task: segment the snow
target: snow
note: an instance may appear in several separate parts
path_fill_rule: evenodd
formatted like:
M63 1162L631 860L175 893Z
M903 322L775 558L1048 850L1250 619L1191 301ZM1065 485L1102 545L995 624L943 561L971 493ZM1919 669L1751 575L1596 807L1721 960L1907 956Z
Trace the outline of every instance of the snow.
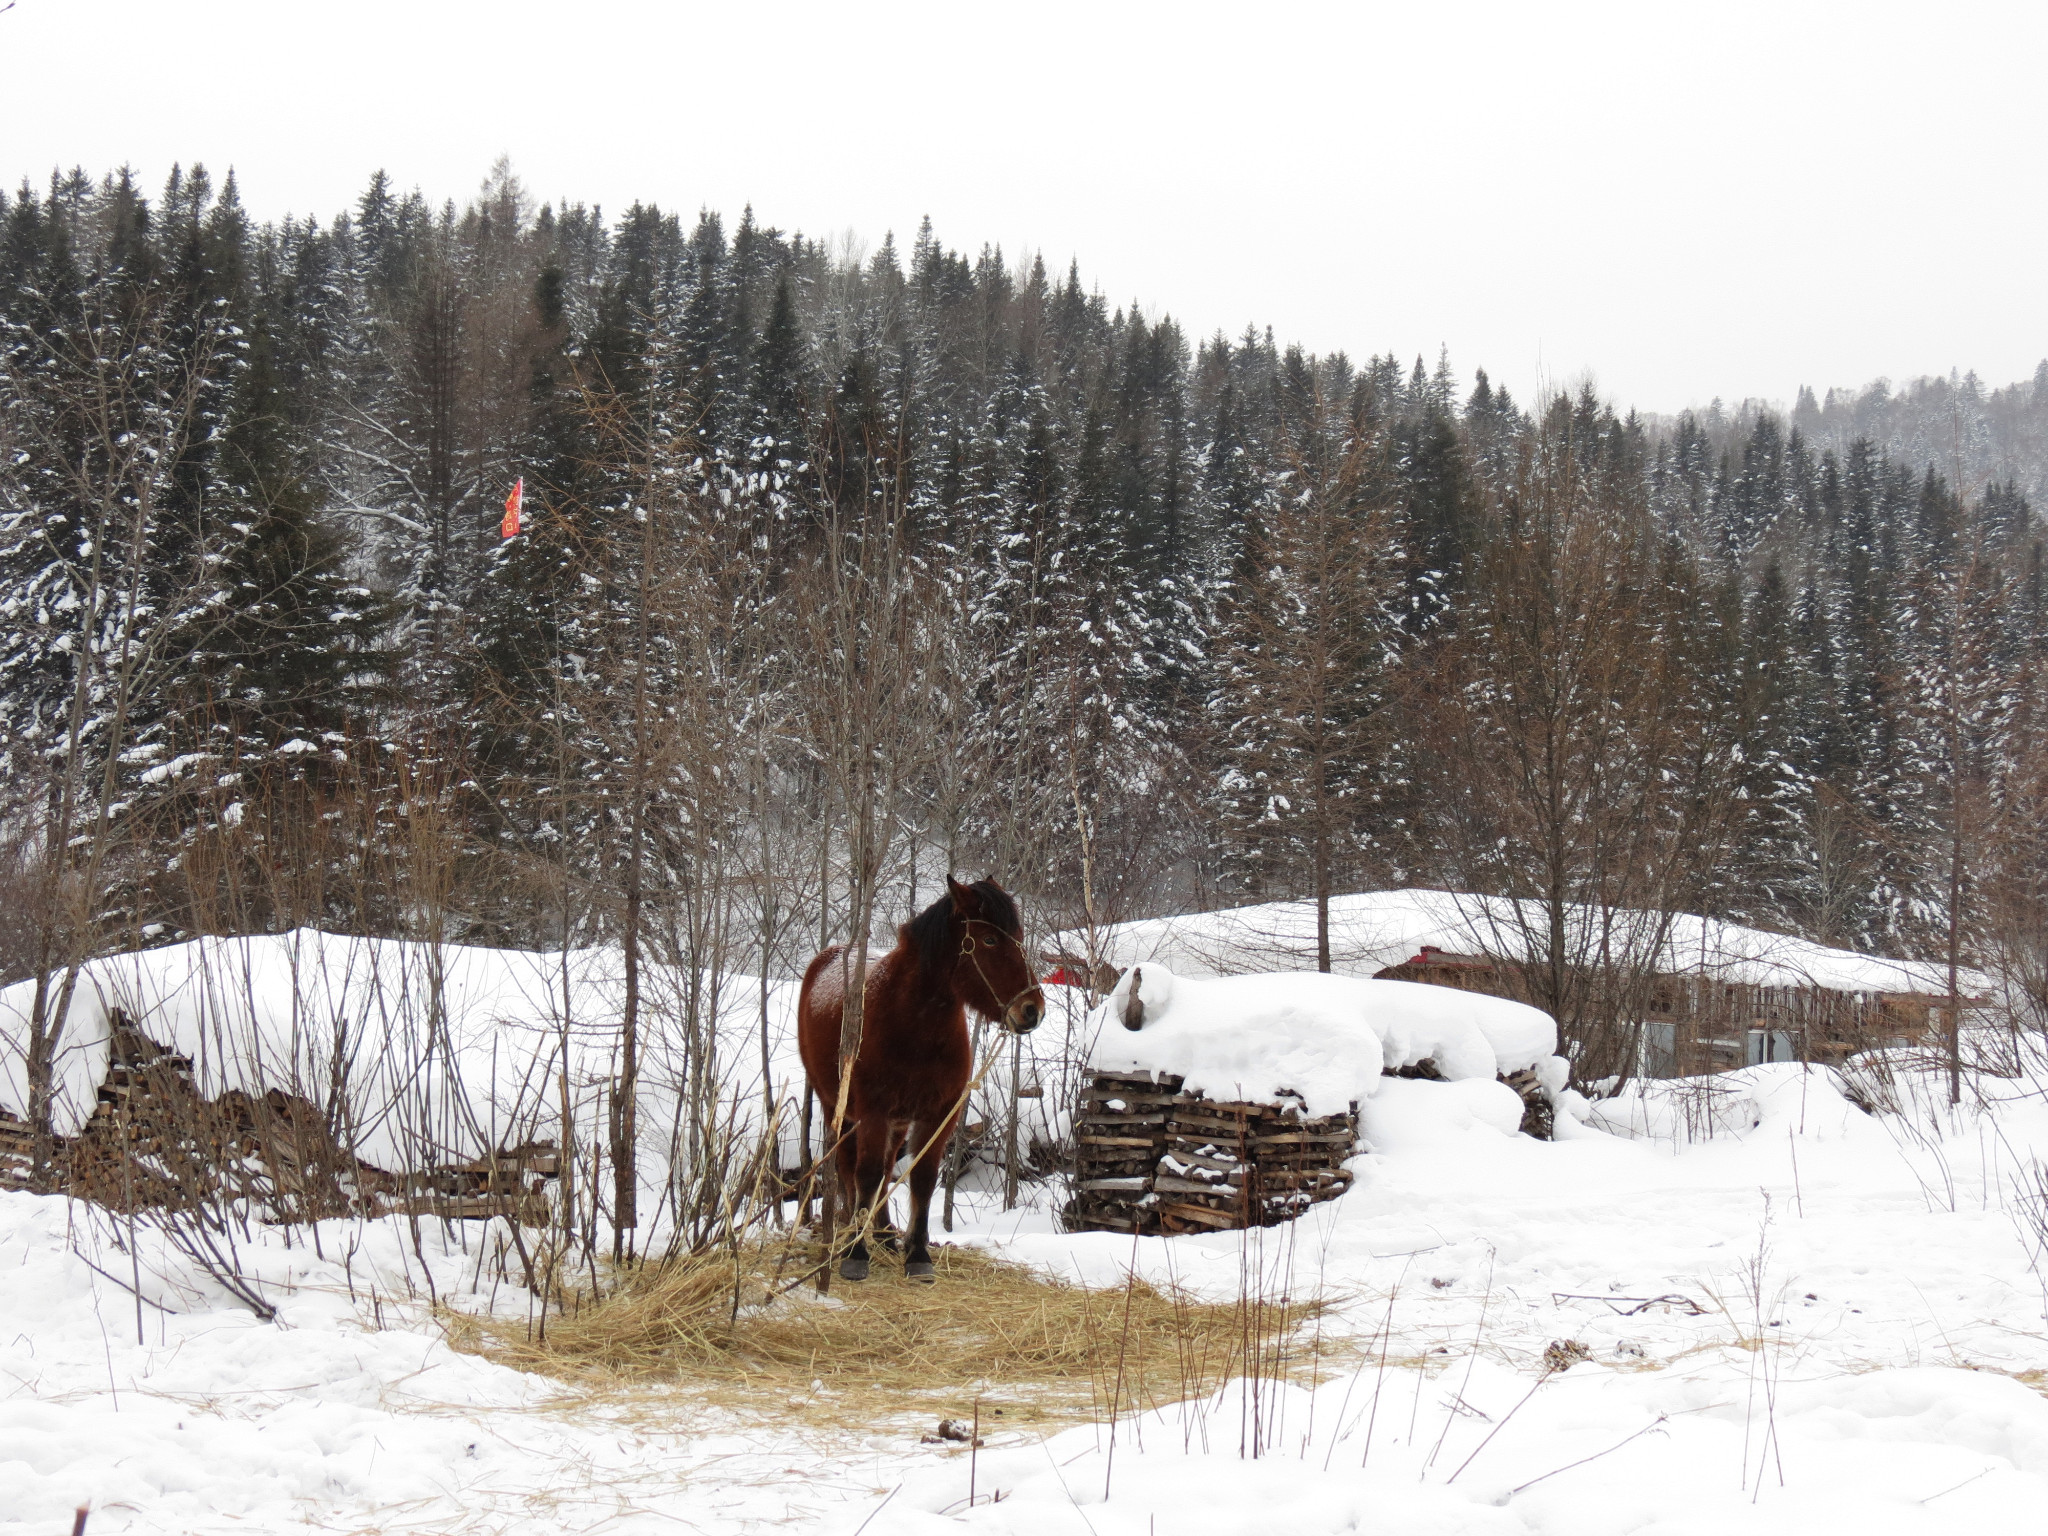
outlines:
M1424 1152L1448 1144L1457 1145L1472 1135L1512 1136L1518 1132L1526 1107L1516 1091L1495 1080L1477 1077L1447 1084L1384 1078L1379 1092L1361 1105L1360 1135L1367 1149L1384 1153Z
M1153 1404L1058 1434L991 1430L980 1452L918 1443L933 1418L971 1407L965 1386L918 1422L868 1420L851 1400L837 1429L733 1414L679 1384L614 1394L571 1391L449 1348L438 1320L452 1309L523 1315L531 1300L487 1262L501 1228L388 1219L236 1232L243 1269L279 1315L265 1324L150 1231L58 1198L0 1193L0 1533L60 1531L89 1499L92 1534L395 1529L505 1533L798 1530L1252 1536L1381 1530L1463 1536L1891 1536L2033 1528L2048 1491L2048 1196L2048 1066L1971 1080L1953 1110L1939 1076L1900 1052L1832 1069L1777 1063L1701 1080L1641 1083L1590 1106L1568 1093L1556 1143L1516 1135L1519 1105L1490 1072L1547 1044L1473 997L1345 977L1202 977L1145 961L1145 1029L1065 1008L1025 1044L1027 1074L1046 1076L1045 1115L1058 1114L1062 1052L1200 1049L1235 1090L1260 1082L1361 1098L1354 1189L1286 1228L1161 1239L1058 1231L1056 1181L1018 1212L970 1189L956 1236L1090 1285L1120 1285L1127 1270L1213 1298L1326 1294L1335 1308L1322 1327L1354 1350L1297 1385L1242 1382L1197 1402ZM78 1035L108 1000L147 1006L150 1024L217 1055L214 1082L319 1058L349 1021L367 1058L418 1029L419 953L294 935L154 951L97 971ZM518 1105L503 1059L556 1035L564 957L444 951L440 995L462 1085ZM568 957L576 1072L602 1073L613 961L596 950ZM727 1050L744 1081L760 995L730 978ZM1461 1075L1444 1082L1379 1077L1381 1064L1435 1051ZM1880 1078L1900 1112L1871 1115L1850 1100ZM1569 1339L1589 1358L1546 1375L1545 1348Z
M93 1534L394 1528L508 1533L807 1530L1151 1536L1154 1531L1250 1536L1380 1530L1463 1536L1933 1535L1958 1528L2033 1529L2048 1486L2043 1296L2020 1179L2048 1149L2048 1073L1984 1086L2002 1097L1910 1123L1856 1111L1830 1072L1784 1063L1731 1074L1716 1085L1746 1109L1710 1138L1651 1124L1633 1138L1586 1127L1552 1145L1505 1133L1486 1113L1486 1082L1389 1081L1367 1111L1384 1117L1353 1192L1288 1229L1168 1239L1057 1233L1049 1213L974 1205L964 1237L1093 1284L1117 1284L1126 1268L1215 1297L1319 1288L1343 1299L1330 1328L1354 1335L1363 1358L1295 1387L1261 1383L1121 1417L1056 1435L990 1431L971 1468L965 1449L918 1444L929 1423L848 1424L839 1432L732 1417L677 1386L610 1398L576 1395L447 1348L429 1305L490 1306L477 1257L491 1229L422 1227L419 1250L401 1221L325 1225L320 1248L257 1228L242 1251L280 1315L266 1326L141 1235L144 1306L139 1334L119 1228L52 1197L0 1198L0 1532L64 1530L76 1503L93 1500ZM1563 1338L1584 1344L1591 1358L1546 1378L1542 1351Z
M1214 977L1182 976L1155 961L1129 968L1098 1012L1093 1063L1104 1071L1134 1068L1177 1073L1215 1098L1246 1098L1267 1103L1282 1093L1299 1096L1312 1116L1342 1112L1382 1091L1384 1072L1429 1060L1446 1080L1483 1079L1544 1064L1549 1076L1558 1038L1553 1020L1538 1009L1503 999L1423 984L1304 972ZM1142 1027L1132 1032L1122 1024L1134 985L1142 1008Z
M597 1125L601 1092L615 1076L624 984L622 955L608 948L549 953L344 937L303 929L280 935L203 939L95 960L85 967L60 1041L53 1120L59 1135L73 1135L90 1115L108 1060L111 1013L120 1009L150 1040L191 1058L202 1091L285 1089L325 1106L345 1098L357 1156L388 1171L408 1170L556 1134L556 1086L565 1047L578 1119ZM761 987L755 977L723 976L703 1007L717 1018L728 1098L743 1127L760 1099ZM674 1093L683 1073L675 1033L649 1022L643 1049L642 1149L652 1179L665 1177ZM0 1106L19 1116L25 1112L27 1035L33 982L0 989ZM771 1072L785 1095L802 1087L793 1034L797 982L770 981L766 1003ZM648 1018L680 1018L691 990L685 977L648 966L642 978Z
M241 1253L280 1313L264 1325L141 1232L138 1265L150 1303L140 1304L109 1277L131 1274L112 1229L58 1199L0 1192L0 1497L0 1532L68 1531L75 1506L91 1502L90 1532L304 1532L333 1529L586 1530L608 1516L656 1510L734 1520L784 1518L807 1500L775 1480L790 1450L739 1434L708 1411L682 1426L571 1399L552 1384L450 1349L434 1323L431 1300L482 1309L492 1299L476 1278L485 1229L423 1225L418 1250L402 1222L325 1226L322 1255L259 1230ZM815 1502L830 1507L839 1491L828 1475Z
M911 1535L962 1528L993 1533L1285 1532L1293 1536L1362 1531L1451 1536L1773 1533L1935 1533L1978 1525L2013 1530L2032 1528L2048 1476L2040 1397L2014 1381L1956 1371L1902 1370L1782 1386L1761 1473L1755 1470L1763 1426L1743 1409L1748 1382L1732 1370L1669 1376L1579 1369L1545 1384L1534 1407L1528 1375L1482 1361L1468 1374L1430 1384L1415 1419L1428 1433L1409 1435L1408 1381L1368 1440L1355 1381L1273 1392L1259 1407L1275 1419L1278 1444L1257 1461L1233 1454L1251 1410L1239 1394L1144 1414L1124 1428L1114 1463L1099 1433L1077 1429L1037 1447L982 1454L977 1482L1006 1496L963 1513L961 1478L933 1471L908 1483L888 1517ZM1585 1470L1558 1475L1560 1467L1620 1446ZM1442 1420L1436 1397L1459 1403L1459 1414ZM1804 1473L1776 1484L1779 1460ZM1733 1474L1747 1460L1751 1490Z
M1333 970L1364 977L1412 958L1426 946L1453 953L1527 959L1527 933L1542 928L1535 904L1420 888L1333 896L1329 909ZM1674 914L1658 947L1656 970L1698 975L1733 984L1818 987L1848 992L1905 992L1946 995L1947 969L1939 963L1891 959L1823 946L1806 940L1688 914ZM1316 964L1316 914L1312 902L1286 902L1130 922L1105 928L1095 934L1095 952L1118 967L1156 960L1189 977L1305 968ZM1659 920L1655 915L1623 910L1610 915L1614 947L1631 950L1648 944ZM1963 991L1975 995L1990 989L1986 977L1965 968L1960 977ZM1580 934L1600 916L1587 909L1573 914ZM1060 942L1079 953L1087 948L1081 936L1068 933Z

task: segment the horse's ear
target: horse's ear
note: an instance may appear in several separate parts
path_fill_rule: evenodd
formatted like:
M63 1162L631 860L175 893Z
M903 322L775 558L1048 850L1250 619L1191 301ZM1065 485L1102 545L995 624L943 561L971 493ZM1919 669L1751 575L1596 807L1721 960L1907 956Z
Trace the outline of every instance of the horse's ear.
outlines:
M961 885L949 872L947 879L947 886L957 909L964 910L969 904L973 893L970 887Z

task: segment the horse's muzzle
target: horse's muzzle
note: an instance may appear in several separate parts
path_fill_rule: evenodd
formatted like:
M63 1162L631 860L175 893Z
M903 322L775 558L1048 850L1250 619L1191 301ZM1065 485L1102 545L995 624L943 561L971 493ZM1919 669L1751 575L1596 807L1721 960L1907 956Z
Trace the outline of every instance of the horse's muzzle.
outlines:
M1035 991L1017 1000L1006 1013L1003 1020L1004 1026L1011 1033L1021 1035L1035 1030L1042 1020L1044 1011L1042 995Z

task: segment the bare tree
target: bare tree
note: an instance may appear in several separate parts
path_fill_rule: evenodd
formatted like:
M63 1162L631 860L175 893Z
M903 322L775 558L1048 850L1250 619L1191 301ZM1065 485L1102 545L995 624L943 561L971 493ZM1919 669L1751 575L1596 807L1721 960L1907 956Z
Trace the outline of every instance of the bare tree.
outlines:
M904 794L918 748L909 726L926 679L920 642L931 617L931 584L911 542L909 424L900 400L888 403L855 361L852 384L822 413L815 482L816 532L794 585L804 618L805 697L808 735L823 775L822 788L841 828L840 898L827 891L828 909L843 901L845 942L840 952L844 998L839 1046L840 1084L828 1144L841 1136L848 1078L861 1041L870 938L884 870L898 836ZM828 1180L825 1219L828 1244L839 1214L833 1181Z
M1636 1067L1637 1030L1674 912L1695 909L1736 825L1743 698L1719 690L1711 650L1718 642L1682 560L1658 538L1643 500L1640 476L1612 442L1584 442L1566 401L1525 445L1512 488L1495 509L1462 628L1419 683L1418 705L1436 761L1436 793L1423 809L1448 879L1462 889L1512 899L1475 907L1472 917L1496 952L1520 961L1530 999L1556 1016L1580 1077L1624 1078Z

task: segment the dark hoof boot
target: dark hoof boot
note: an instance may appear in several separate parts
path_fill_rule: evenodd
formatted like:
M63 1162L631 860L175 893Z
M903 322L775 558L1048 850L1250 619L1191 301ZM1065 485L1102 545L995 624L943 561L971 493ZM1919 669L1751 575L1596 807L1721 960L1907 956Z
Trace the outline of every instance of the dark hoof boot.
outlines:
M865 1257L850 1256L842 1260L839 1270L840 1277L844 1280L852 1282L865 1281L870 1275L870 1261Z
M904 1273L906 1279L925 1284L935 1284L935 1265L929 1260L912 1260L905 1263Z

